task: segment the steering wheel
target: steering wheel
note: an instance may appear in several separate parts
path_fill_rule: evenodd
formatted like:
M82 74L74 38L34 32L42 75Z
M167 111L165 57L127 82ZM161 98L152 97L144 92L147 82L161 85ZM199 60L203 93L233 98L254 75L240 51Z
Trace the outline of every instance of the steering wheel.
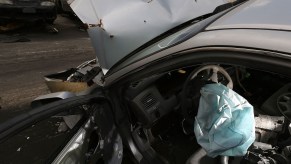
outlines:
M185 119L186 118L191 117L196 115L197 111L193 110L194 109L198 109L200 96L200 90L205 84L214 83L223 83L226 79L229 83L225 84L228 88L232 89L233 87L233 82L230 76L225 69L217 65L207 65L198 68L191 72L187 79L186 80L183 86L181 94L181 99L182 103L181 105L182 113ZM220 75L221 73L222 77L218 75Z

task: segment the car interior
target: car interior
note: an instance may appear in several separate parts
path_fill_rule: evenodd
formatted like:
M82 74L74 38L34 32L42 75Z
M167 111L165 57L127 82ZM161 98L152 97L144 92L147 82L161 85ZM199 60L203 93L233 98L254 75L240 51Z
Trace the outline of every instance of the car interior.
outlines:
M291 145L290 134L290 123L291 115L290 110L291 88L291 82L290 78L275 73L258 70L237 65L194 65L196 66L187 67L170 71L165 73L154 75L128 84L123 89L125 102L123 101L128 113L132 129L132 135L139 140L149 145L158 154L160 158L171 163L198 163L256 163L262 161L267 161L283 163L288 163L289 150L287 146ZM198 110L200 95L200 89L206 84L216 83L215 81L231 88L237 93L246 99L254 107L255 125L255 132L256 140L248 150L248 154L243 157L229 157L228 161L223 161L221 157L211 158L206 156L206 152L200 147L196 140L194 133L194 120ZM215 79L211 78L215 75Z
M262 162L286 164L290 163L291 149L291 140L290 136L291 128L290 122L291 118L291 80L288 76L268 71L237 65L211 63L213 64L194 65L160 73L153 74L137 80L129 80L118 87L121 95L118 100L122 114L115 110L117 115L126 115L128 122L120 116L122 122L129 131L135 145L140 151L146 152L148 156L142 155L155 161L149 163L169 163L173 164L188 163L214 164L219 163L227 164L246 163L258 163ZM201 96L201 88L208 84L214 84L219 83L233 90L247 100L254 107L255 133L255 141L249 148L245 156L218 156L214 158L209 157L206 152L198 143L194 131L194 122L197 115ZM32 161L42 161L46 159L53 160L56 155L48 152L58 152L64 148L64 144L82 127L86 128L88 120L96 107L96 112L108 111L106 107L101 109L95 104L90 107L86 105L76 106L76 110L70 110L52 117L32 126L8 141L3 144L10 148L1 154L11 161L18 161L26 157L25 153L34 151L31 155L38 154L38 158L31 158ZM100 155L104 136L111 131L108 121L102 114L96 115L97 124L100 128L96 130L92 123L92 131L87 131L88 147L83 150L86 154L87 161L94 160ZM122 163L132 163L132 150L123 143L123 153L111 159L118 160L122 155ZM86 76L77 72L69 75L70 79L77 80ZM26 134L36 128L40 130L32 136ZM80 157L73 154L68 153L68 159ZM42 136L54 138L48 143ZM119 125L119 130L124 136L123 125ZM97 163L105 163L106 159L100 158ZM105 146L109 152L113 151L109 145ZM49 146L54 142L60 146L53 147ZM44 146L48 147L46 153L42 152ZM126 138L119 139L120 145ZM51 134L47 134L47 129L51 129ZM93 73L87 70L88 75ZM25 146L21 145L24 139ZM32 140L33 136L39 136ZM108 153L110 157L115 155ZM16 154L20 158L14 158ZM246 120L245 124L250 124ZM72 139L72 143L77 142ZM49 150L53 148L58 150Z

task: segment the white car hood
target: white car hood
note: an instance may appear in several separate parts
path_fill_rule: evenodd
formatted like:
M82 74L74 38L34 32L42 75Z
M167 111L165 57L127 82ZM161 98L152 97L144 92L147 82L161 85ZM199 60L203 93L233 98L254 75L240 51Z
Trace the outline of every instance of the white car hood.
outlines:
M121 59L136 49L154 38L171 29L185 22L203 15L213 12L217 6L227 3L233 0L76 0L69 2L72 9L81 20L84 23L89 25L88 32L97 56L97 58L101 66L104 70L108 70Z

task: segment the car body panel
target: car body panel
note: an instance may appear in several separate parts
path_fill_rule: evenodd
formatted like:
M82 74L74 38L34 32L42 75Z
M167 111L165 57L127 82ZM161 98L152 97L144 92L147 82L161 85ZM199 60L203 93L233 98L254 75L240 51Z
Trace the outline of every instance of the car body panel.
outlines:
M75 97L77 95L75 94L74 93L65 91L66 92L54 92L49 94L43 95L42 95L34 99L31 103L31 107L33 108L37 107L42 106L47 103L50 103L50 101L48 102L45 101L51 100L51 102L63 99L66 99L71 97Z
M127 66L105 77L105 86L111 85L113 83L130 72L142 67L147 64L151 62L159 60L166 57L183 51L192 49L193 50L198 49L203 47L211 49L211 47L234 48L240 48L260 50L264 50L276 52L286 53L291 52L291 42L290 44L291 37L291 33L289 32L273 30L245 29L236 29L232 30L226 30L208 31L202 32L198 34L190 39L182 43L154 54ZM249 36L256 36L252 38Z
M230 30L209 31L203 32L192 38L186 43L187 47L191 47L212 46L217 46L240 47L262 49L272 51L286 52L287 53L291 51L291 45L290 41L291 37L291 33L289 32L273 30L248 29L247 29L234 29ZM249 38L253 35L254 37Z
M267 17L264 19L257 19L257 21L250 16L245 17L242 21L244 22L245 26L239 25L235 28L227 28L227 26L223 26L223 22L235 22L236 19L239 23L239 17L233 18L234 15L247 15L252 6L258 6L259 0L255 1L249 1L231 10L219 18L199 33L191 38L179 44L151 55L141 60L122 68L113 71L106 76L105 85L109 85L126 74L139 68L150 62L155 61L182 51L192 49L194 50L203 47L221 47L240 48L278 52L287 54L291 52L291 34L288 30L290 22L288 16L283 14L289 12L288 6L291 2L282 0L280 6L285 6L285 8L281 10L277 10L277 17L282 17L281 21L276 27L276 21L268 20L269 24L265 24ZM271 11L262 9L257 12L263 17L265 13L267 15ZM252 28L247 28L247 24L255 24ZM269 4L277 4L280 2L273 1ZM217 26L220 22L222 25ZM198 23L202 23L204 20ZM267 28L262 28L264 26Z
M249 1L237 8L231 11L225 16L219 19L207 28L207 30L229 29L238 28L252 28L265 29L286 30L291 30L291 16L290 18L291 12L290 7L291 5L291 1L287 0L276 0L278 1L270 0L257 0L253 1Z
M185 0L181 1L171 0L166 1L140 0L126 0L120 1L106 0L90 1L75 0L70 5L79 18L85 23L89 25L88 32L92 40L93 46L97 55L97 57L102 68L107 69L111 68L114 64L139 47L167 31L181 24L203 15L211 13L219 6L230 2L226 0L207 0L201 1Z

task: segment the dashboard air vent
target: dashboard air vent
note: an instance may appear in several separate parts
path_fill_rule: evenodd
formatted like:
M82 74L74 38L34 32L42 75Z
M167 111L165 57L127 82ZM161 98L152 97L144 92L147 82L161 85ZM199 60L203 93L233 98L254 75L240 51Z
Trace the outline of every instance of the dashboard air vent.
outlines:
M157 102L157 100L152 93L148 93L150 94L147 94L141 98L141 102L146 109L148 109L154 106Z
M131 83L130 87L132 88L136 88L140 83L140 81L136 81L136 82Z

